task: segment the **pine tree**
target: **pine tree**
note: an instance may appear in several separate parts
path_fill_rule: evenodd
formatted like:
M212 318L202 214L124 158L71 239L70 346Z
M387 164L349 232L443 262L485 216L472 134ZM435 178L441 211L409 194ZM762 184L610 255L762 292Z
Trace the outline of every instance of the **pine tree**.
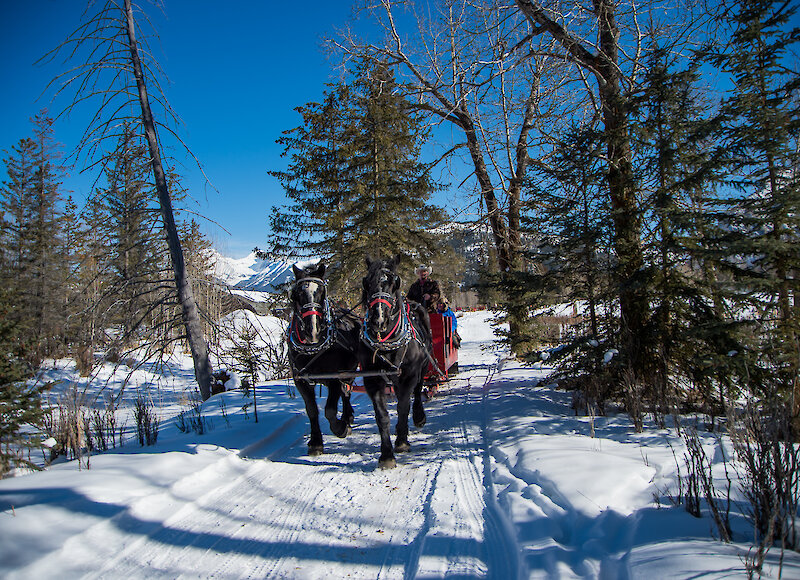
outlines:
M273 172L283 183L288 198L295 203L273 210L271 248L278 254L291 250L293 255L323 258L335 265L331 278L333 287L354 289L366 255L404 255L407 273L415 261L428 261L442 251L431 228L445 219L445 212L429 203L430 196L438 186L431 180L429 168L418 160L426 134L420 120L414 116L388 66L362 63L352 73L355 79L348 85L335 85L326 94L322 104L311 103L299 109L304 118L304 125L287 133L280 141L292 160L286 172Z
M321 103L309 103L296 109L303 118L303 125L285 132L277 142L284 147L283 155L289 158L288 170L269 172L282 183L290 204L273 207L270 222L269 254L293 258L320 257L340 262L344 254L344 241L349 234L352 193L349 183L352 179L348 171L349 151L346 136L351 132L348 128L353 122L353 113L346 108L352 99L349 87L340 84L329 86Z
M109 261L111 256L109 250L112 246L109 224L114 224L101 195L97 193L89 198L75 226L77 241L77 252L76 259L80 264L75 277L76 292L74 309L79 332L76 338L77 348L87 356L93 356L94 351L106 345L105 329L112 325L110 311L111 302L109 299L111 282ZM88 372L90 368L83 368L82 372Z
M800 79L792 67L797 44L800 40L800 29L791 25L798 8L797 3L766 0L745 0L729 7L728 17L733 29L729 43L720 50L708 50L709 60L730 76L733 85L729 95L722 103L722 127L719 137L728 153L730 194L720 202L721 225L716 243L725 258L717 263L732 276L740 310L758 326L751 349L761 360L759 368L771 376L761 385L752 385L761 396L772 396L779 393L794 401L794 414L800 416L800 359L798 288L796 273L800 268L798 237L800 230L800 181L798 171L797 135L800 128L800 112L795 101Z
M212 244L202 232L199 224L192 218L189 222L181 225L181 239L183 240L187 263L187 271L192 280L196 298L204 327L204 335L211 337L216 335L216 323L222 312L223 291L214 281L214 264L212 254ZM217 342L212 340L212 344Z
M45 357L63 354L63 331L66 319L63 298L63 291L69 269L65 268L66 252L63 236L64 221L63 217L64 203L60 190L60 180L65 169L58 163L59 156L58 147L53 138L52 120L43 111L33 119L33 138L22 139L6 160L9 179L2 188L3 232L4 252L8 266L4 281L13 291L19 308L15 310L23 338L31 344L28 353L35 368Z
M447 216L441 209L429 203L431 195L438 187L431 179L428 166L418 161L426 134L420 120L413 115L411 105L402 94L390 68L382 64L363 63L356 71L357 75L355 86L359 116L355 134L352 138L353 154L350 161L356 175L356 194L353 208L352 224L358 236L349 239L348 254L360 257L366 254L375 256L399 254L407 258L410 267L414 260L425 261L437 254L438 238L429 231L431 225L443 223Z
M58 164L59 156L58 147L53 138L53 120L43 112L34 118L34 134L37 145L37 166L36 181L32 203L32 252L30 258L31 291L29 304L33 318L37 340L36 353L41 357L63 355L60 337L65 324L65 310L60 299L66 280L65 275L66 253L63 232L63 221L64 201L60 189L64 168Z
M653 227L646 248L648 266L641 281L648 286L653 306L648 332L644 338L647 366L641 374L647 378L644 391L654 415L661 419L679 404L691 400L711 414L724 412L724 402L732 393L724 391L734 384L729 380L728 353L740 348L717 299L714 279L710 274L704 239L708 219L704 211L706 199L713 194L716 180L715 154L707 135L709 120L702 117L706 106L697 90L699 62L692 63L687 70L675 70L669 52L656 46L649 51L643 90L634 102L638 173L648 214L646 220ZM683 393L679 402L678 385L688 386L690 392Z
M63 281L60 299L63 306L66 318L62 332L64 343L64 348L72 354L81 346L83 331L81 327L80 316L82 307L80 299L81 290L80 281L81 253L85 231L81 226L79 208L71 196L67 196L61 218L62 223L61 227L63 239L63 261L62 273Z
M25 352L25 344L19 331L19 317L14 311L16 307L12 298L12 290L0 286L0 478L14 467L23 466L35 468L35 464L26 458L26 454L37 445L36 428L41 426L43 414L40 395L37 389L29 387L24 380L31 375L31 369L25 361L28 357Z
M108 280L107 297L113 295L113 301L108 302L111 306L110 316L120 328L121 347L132 344L142 325L146 324L151 307L157 296L155 289L159 275L160 242L157 211L154 207L154 192L149 177L147 149L140 136L135 134L130 124L126 123L123 128L115 155L104 171L107 188L98 192L105 206L104 212L108 215L108 249L107 272Z
M520 308L535 310L554 304L573 303L585 304L584 322L564 335L549 333L541 325L533 324L534 335L529 338L535 348L529 356L534 359L541 357L540 349L548 343L559 347L547 352L559 369L559 375L577 383L577 387L585 390L591 378L596 392L591 397L601 408L605 398L610 397L618 381L602 362L602 354L613 348L620 349L620 323L612 314L616 309L616 292L612 254L612 234L607 216L610 210L603 190L606 186L602 151L603 135L591 126L576 126L562 136L560 145L550 160L549 166L542 165L530 176L523 220L524 231L536 240L529 251L526 259L537 267L521 279L517 293Z
M7 170L8 180L3 181L2 194L0 201L0 210L2 210L2 243L4 266L0 273L4 287L12 289L18 297L22 289L21 273L24 265L28 260L29 249L31 245L29 225L31 221L28 199L33 195L36 171L35 165L36 145L32 138L24 138L9 152L4 160Z

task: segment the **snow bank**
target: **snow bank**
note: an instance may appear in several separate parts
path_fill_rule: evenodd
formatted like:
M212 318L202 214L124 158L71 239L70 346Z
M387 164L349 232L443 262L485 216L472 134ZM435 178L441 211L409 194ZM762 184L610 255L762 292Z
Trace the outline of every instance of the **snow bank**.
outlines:
M205 431L184 433L165 421L156 446L140 448L135 442L91 458L89 470L75 462L54 465L46 471L0 481L0 577L11 579L46 578L174 578L178 577L339 578L719 578L746 577L743 561L751 542L738 502L733 504L734 543L724 544L714 539L710 518L696 519L668 500L677 488L675 459L683 450L682 438L672 430L649 429L637 435L626 416L574 417L570 394L545 386L546 370L521 366L486 339L492 335L488 313L468 313L459 319L465 347L460 353L460 371L441 394L426 402L427 425L410 433L411 452L399 455L397 470L376 470L379 444L372 406L366 395L354 393L355 422L351 436L337 440L322 419L326 454L310 458L305 451L309 428L302 400L292 396L284 380L257 385L258 423L252 401L240 391L223 392L202 404ZM162 369L161 379L173 381L176 391L192 389L190 360ZM700 434L720 483L724 481L719 440L710 434ZM782 577L800 578L800 554L785 553ZM777 577L779 552L775 548L768 558L765 577ZM122 378L109 374L106 388L120 387Z

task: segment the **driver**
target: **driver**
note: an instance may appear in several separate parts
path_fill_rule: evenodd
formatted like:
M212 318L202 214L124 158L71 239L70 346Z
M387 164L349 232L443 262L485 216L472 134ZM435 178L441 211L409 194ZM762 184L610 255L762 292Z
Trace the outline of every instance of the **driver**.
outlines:
M437 281L430 278L431 271L431 267L426 265L421 265L416 268L415 272L418 278L410 287L406 298L417 302L430 311L434 311L433 310L440 297L440 289Z

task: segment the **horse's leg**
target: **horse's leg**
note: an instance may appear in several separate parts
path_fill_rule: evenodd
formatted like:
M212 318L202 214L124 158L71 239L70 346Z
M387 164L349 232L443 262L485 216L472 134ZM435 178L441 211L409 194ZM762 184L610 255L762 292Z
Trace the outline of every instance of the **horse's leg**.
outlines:
M423 371L414 388L413 419L415 427L422 428L426 423L426 415L423 406L423 399L422 395L424 379L424 371Z
M322 455L323 451L323 442L321 430L319 424L319 413L317 405L314 385L302 380L295 381L297 389L303 398L305 405L311 428L311 435L308 444L308 454L312 456Z
M400 384L396 384L395 387L397 398L397 412L398 418L396 428L396 432L395 451L399 453L410 451L410 445L408 441L408 420L411 398L411 385L405 381L401 380Z
M338 404L341 393L341 383L337 380L331 380L326 383L328 390L328 398L325 407L325 415L328 420L332 433L338 437L343 438L350 434L352 430L343 416L341 421L338 417Z
M342 420L347 423L348 426L352 427L354 420L354 410L351 403L351 394L350 389L346 389L344 384L342 384Z
M386 404L385 384L383 380L365 379L365 387L372 401L381 441L381 452L378 467L384 469L397 467L391 442L390 431L390 419Z
M415 427L420 428L424 426L426 422L426 417L423 405L423 399L422 395L423 391L425 374L428 367L428 362L424 351L419 354L421 360L418 372L414 384L413 420ZM428 349L424 344L419 346L422 349Z

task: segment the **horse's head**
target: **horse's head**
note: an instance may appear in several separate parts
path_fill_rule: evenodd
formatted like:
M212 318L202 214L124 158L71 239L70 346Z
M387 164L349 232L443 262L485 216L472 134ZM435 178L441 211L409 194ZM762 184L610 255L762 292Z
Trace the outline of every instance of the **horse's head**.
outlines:
M395 272L400 259L399 255L388 260L372 260L368 257L366 261L368 270L366 275L363 279L363 291L362 298L367 310L366 320L372 332L379 336L391 331L402 306L402 297L400 291L401 281L400 276Z
M324 278L326 266L321 262L314 266L307 267L302 269L293 264L293 270L296 280L291 291L294 318L293 325L298 339L303 343L314 344L323 340L324 324L326 320L326 284Z

